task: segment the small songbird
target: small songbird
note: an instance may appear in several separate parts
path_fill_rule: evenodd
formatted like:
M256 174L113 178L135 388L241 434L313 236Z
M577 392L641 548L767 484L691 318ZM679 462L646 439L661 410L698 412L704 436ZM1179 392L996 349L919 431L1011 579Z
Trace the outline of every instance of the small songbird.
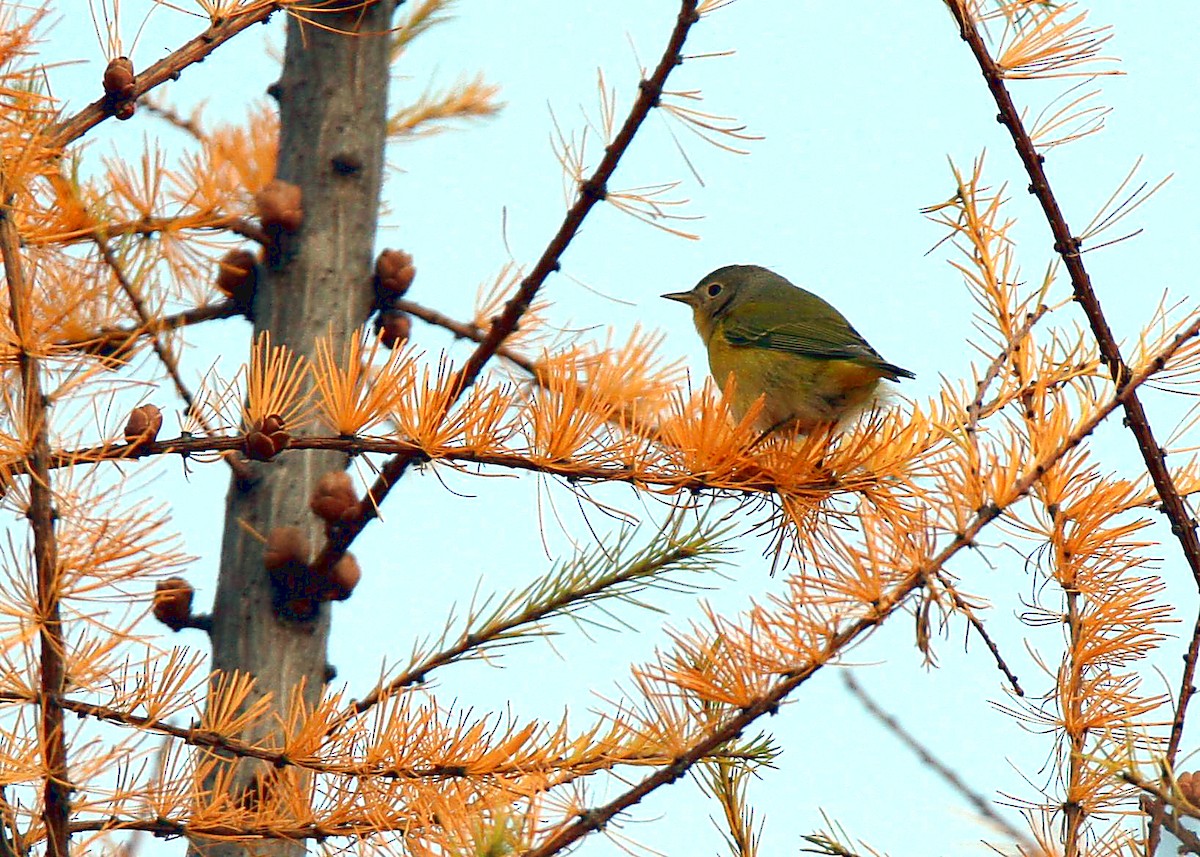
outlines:
M730 265L709 273L690 291L661 295L692 306L695 326L706 345L712 376L723 385L731 373L736 381L730 410L740 420L759 397L764 396L764 407L754 426L763 434L783 429L804 434L823 424L833 424L866 408L875 398L880 379L914 378L915 374L883 359L832 305L768 269L751 265Z

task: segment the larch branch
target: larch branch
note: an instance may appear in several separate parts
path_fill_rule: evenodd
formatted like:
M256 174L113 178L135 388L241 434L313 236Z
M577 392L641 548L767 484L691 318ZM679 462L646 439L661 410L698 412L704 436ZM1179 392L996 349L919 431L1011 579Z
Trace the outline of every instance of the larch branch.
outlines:
M27 241L28 246L57 245L85 240L95 240L101 236L111 238L124 235L153 236L164 233L188 231L197 232L228 231L253 241L262 246L269 244L269 238L259 224L239 216L213 213L208 220L202 215L184 215L172 217L149 217L109 223L63 233L35 237Z
M998 119L1009 131L1020 159L1031 181L1030 190L1038 199L1054 237L1054 249L1062 259L1070 277L1076 300L1083 309L1103 359L1119 388L1128 380L1129 370L1102 309L1082 260L1080 242L1073 235L1049 183L1044 167L1044 158L1038 151L1022 122L1020 113L1005 85L1003 72L990 55L965 0L951 0L947 4L976 60L999 111ZM1200 537L1166 465L1164 452L1156 440L1144 408L1136 395L1130 395L1122 401L1127 424L1135 437L1146 468L1198 587L1200 583ZM1194 685L1198 648L1194 643L1189 650L1180 681L1179 698L1165 756L1168 767L1172 764L1180 746L1187 707L1195 691ZM1152 826L1148 846L1153 853L1158 838L1158 826Z
M408 456L453 464L490 466L537 473L562 478L577 484L620 482L642 487L658 487L673 493L681 491L729 490L774 493L778 485L766 471L748 471L733 484L686 472L678 467L655 470L637 468L624 463L600 463L577 460L549 461L520 452L480 452L465 448L440 450L432 456L418 444L401 439L312 435L290 437L288 448L279 455L305 450L332 450L354 455L367 453ZM201 436L182 435L178 438L148 442L106 444L51 454L50 469L104 461L118 462L169 454L186 457L204 453L227 453L245 448L246 435L236 434L221 436ZM849 488L835 475L816 473L810 481L799 486L802 490L828 493ZM28 460L18 459L5 463L8 473L15 475L29 472ZM793 477L788 481L793 490L799 490Z
M147 331L153 350L170 378L179 396L186 403L189 416L196 420L206 434L212 434L212 428L196 404L195 397L181 375L174 355L160 337L160 330L154 330L154 317L147 307L137 287L128 277L120 261L112 250L107 238L97 233L94 240L106 264L113 273L133 308L138 321L138 329ZM250 479L250 472L237 452L222 456L239 480Z
M232 299L191 308L177 313L149 319L145 324L134 327L106 327L88 335L55 343L56 347L96 353L121 350L130 340L143 336L155 336L207 321L234 317L245 314L245 307Z
M68 826L71 810L66 734L61 700L66 681L65 644L61 618L54 500L51 485L48 401L43 393L38 362L29 345L36 335L33 327L33 299L20 250L20 239L10 195L0 208L0 245L9 297L9 313L18 355L22 402L22 435L28 448L29 506L26 513L32 530L36 585L36 620L40 645L39 668L40 745L46 771L42 789L42 820L46 829L48 857L70 857L70 837Z
M206 30L146 69L137 73L130 99L137 99L161 84L178 78L188 66L202 61L218 47L244 30L254 25L265 21L282 8L282 4L271 3L254 6L245 11L228 16L209 26ZM52 148L63 148L77 140L112 114L108 97L101 97L63 122L49 135Z
M193 747L217 750L230 756L260 760L278 768L295 768L327 775L369 779L422 781L460 779L481 775L469 759L441 762L427 758L420 764L409 765L361 761L348 755L343 759L306 755L291 754L207 729L177 726L162 719L134 713L110 706L63 697L62 709L76 715L163 736ZM610 769L616 765L655 765L664 761L660 752L616 752L612 746L592 747L592 752L573 759L549 758L544 766L531 764L527 759L492 761L483 773L486 777L519 779L526 775L543 776L560 773L564 782L584 774ZM14 693L0 693L0 701L7 703L29 703L34 700ZM480 756L489 753L489 749L481 749Z

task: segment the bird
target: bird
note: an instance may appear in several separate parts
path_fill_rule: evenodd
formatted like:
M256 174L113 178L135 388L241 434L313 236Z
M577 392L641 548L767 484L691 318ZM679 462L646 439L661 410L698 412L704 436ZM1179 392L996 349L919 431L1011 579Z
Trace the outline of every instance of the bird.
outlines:
M882 358L835 307L820 297L797 286L775 272L757 265L727 265L708 274L690 291L664 294L660 297L690 305L695 326L706 347L712 376L721 385L734 378L730 409L739 422L761 396L765 402L753 425L762 438L776 431L808 435L821 426L832 426L861 412L876 400L880 381L916 378L914 373Z

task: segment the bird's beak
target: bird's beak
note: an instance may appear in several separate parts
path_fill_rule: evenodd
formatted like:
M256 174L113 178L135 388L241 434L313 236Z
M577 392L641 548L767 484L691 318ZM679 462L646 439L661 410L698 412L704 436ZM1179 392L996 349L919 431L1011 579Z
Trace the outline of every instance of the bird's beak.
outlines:
M659 296L665 299L671 300L691 305L694 301L694 292L688 291L686 292L669 293Z

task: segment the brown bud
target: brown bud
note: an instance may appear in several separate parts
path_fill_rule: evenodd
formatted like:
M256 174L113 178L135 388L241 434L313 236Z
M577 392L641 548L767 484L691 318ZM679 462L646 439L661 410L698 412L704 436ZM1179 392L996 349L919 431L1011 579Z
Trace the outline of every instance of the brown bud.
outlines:
M260 431L252 431L246 435L243 441L243 452L249 459L257 461L269 461L278 453L270 437Z
M129 58L122 56L110 60L103 75L103 88L107 97L114 102L126 102L134 97L136 78L133 65Z
M393 249L385 249L378 256L375 266L375 282L378 296L382 302L390 296L397 297L403 296L411 286L416 274L412 256L405 252Z
M183 578L171 577L157 583L153 599L152 611L155 618L173 630L178 630L186 625L192 614L192 604L195 590Z
M264 564L268 571L274 572L292 565L308 566L311 551L308 538L299 527L285 526L272 529L267 537L264 554Z
M112 109L112 115L120 121L125 121L133 117L136 111L136 101L131 100L117 102Z
M243 304L248 304L253 298L257 283L257 256L246 249L236 249L228 252L221 258L215 284L216 288L228 297Z
M288 232L293 232L298 230L303 221L302 194L299 187L279 179L274 179L259 191L256 197L257 210L263 226L267 228L276 227Z
M243 450L248 457L254 460L265 461L270 460L290 445L291 434L286 431L283 418L277 414L272 414L263 418L257 427L246 434L243 443Z
M344 471L333 471L322 475L310 499L310 508L316 515L329 524L352 520L358 517L359 511L358 497L351 477Z
M383 310L377 317L376 326L381 334L381 340L386 347L393 349L404 344L408 339L411 333L412 322L408 314L394 310Z
M147 404L135 408L130 415L124 429L124 436L127 443L134 445L152 443L156 438L158 433L162 426L163 418L160 410L154 404Z
M348 599L354 589L361 579L361 569L357 561L351 553L344 553L328 574L328 588L326 594L329 600L335 600L342 601Z
M1194 806L1200 807L1200 775L1194 772L1186 772L1178 775L1176 782L1183 797Z

